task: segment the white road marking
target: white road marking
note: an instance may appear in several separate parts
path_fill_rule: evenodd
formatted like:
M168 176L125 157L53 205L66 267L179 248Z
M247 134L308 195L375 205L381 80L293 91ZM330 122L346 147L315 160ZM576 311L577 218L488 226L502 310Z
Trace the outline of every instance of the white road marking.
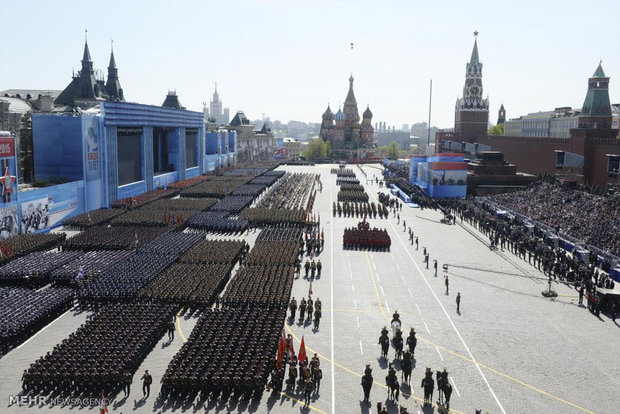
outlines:
M374 261L374 258L372 261L374 269L376 270L376 265Z
M377 278L380 283L381 281L379 275L376 271L375 273Z
M403 275L399 273L401 278L403 281L404 282L406 283L405 279Z
M331 247L330 252L330 271L331 275L330 282L330 299L331 307L330 314L331 312L330 325L330 358L332 362L331 365L331 410L332 414L336 414L335 407L335 380L334 335L334 268L334 233L333 224L334 220L330 220L330 243ZM330 204L333 205L333 186L330 181Z
M360 328L360 325L358 316L356 314L356 321L358 329Z
M421 315L421 311L418 305L417 306L417 302L415 305L420 315Z
M14 349L18 349L25 345L56 322L57 321L68 312L72 310L73 308L72 306L72 308L64 312L51 322L49 323L44 327L24 342Z
M389 314L390 311L389 308L387 301L385 301L386 308Z
M363 354L363 349L361 340L359 342L360 346L360 350L362 356Z
M423 280L441 308L461 342L482 378L502 413L506 414L506 411L491 387L487 379L460 333L443 305L430 285L426 277L410 253L407 249L405 244L399 234L394 227L392 222L390 220L390 224L395 234L398 238L403 246L407 254L418 271Z
M355 289L354 285L351 285L353 293L354 291L355 293Z
M354 306L357 311L357 303L355 298L354 300Z
M410 288L407 288L408 291L411 297L413 297L412 290L411 292Z
M442 354L441 354L439 349L436 345L437 354L438 353L440 358L443 363L444 360Z
M380 290L381 290L383 296L385 296L384 291L382 287L383 286L380 286Z
M461 397L461 396L456 385L452 376L450 376L450 381L451 381L458 396Z
M428 333L430 334L430 331L427 324L426 323L425 321L424 324Z

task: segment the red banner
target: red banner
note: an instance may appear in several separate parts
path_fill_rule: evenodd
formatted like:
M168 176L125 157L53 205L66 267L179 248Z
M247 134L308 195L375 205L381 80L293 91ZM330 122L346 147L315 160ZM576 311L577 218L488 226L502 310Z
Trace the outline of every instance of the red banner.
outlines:
M0 158L7 157L13 157L15 154L15 148L14 139L12 138L0 138Z

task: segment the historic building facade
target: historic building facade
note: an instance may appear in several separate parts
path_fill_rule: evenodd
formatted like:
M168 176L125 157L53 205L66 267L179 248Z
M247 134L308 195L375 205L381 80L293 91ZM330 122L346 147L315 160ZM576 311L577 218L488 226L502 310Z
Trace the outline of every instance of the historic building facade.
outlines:
M121 88L113 50L111 52L108 70L108 81L104 82L103 76L96 74L90 54L87 41L85 43L81 70L74 74L70 83L54 101L55 109L57 111L69 110L76 107L83 109L87 109L93 107L106 100L111 101L125 101L123 89Z
M361 123L356 100L353 89L353 85L354 79L352 74L349 79L349 88L343 109L339 109L334 115L329 105L322 116L322 121L319 136L322 140L331 144L332 152L332 156L338 158L359 159L376 158L376 146L374 142L374 129L372 126L372 113L368 107L363 113Z
M265 122L261 130L254 130L254 127L246 116L243 111L238 111L230 123L226 128L237 132L238 136L236 150L238 162L253 162L273 160L275 151L277 150L277 142L273 133Z

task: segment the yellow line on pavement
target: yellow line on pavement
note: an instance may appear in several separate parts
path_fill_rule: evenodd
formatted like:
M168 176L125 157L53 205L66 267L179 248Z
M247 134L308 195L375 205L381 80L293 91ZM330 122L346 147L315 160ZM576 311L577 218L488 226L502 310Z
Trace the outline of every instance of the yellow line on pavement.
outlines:
M187 342L187 338L184 335L181 328L180 321L180 315L182 311L182 309L180 309L176 316L177 322L177 326L179 334L184 342Z
M300 400L281 391L278 391L279 394L298 403L303 404L305 408L305 402ZM307 407L312 410L316 411L323 414L328 414L328 413L312 405L308 405ZM274 390L272 388L267 385L266 384L266 388L270 390Z
M524 382L504 373L469 358L454 351L444 347L429 340L424 338L423 336L416 336L424 342L437 347L455 356L478 366L503 377L546 396L568 405L572 407L590 414L594 414L594 412L579 406L569 401L546 392L530 384ZM380 311L387 322L389 320L384 311L375 280L375 276L369 261L369 256L367 252L365 252L367 260L369 272L371 276L375 290L379 303Z

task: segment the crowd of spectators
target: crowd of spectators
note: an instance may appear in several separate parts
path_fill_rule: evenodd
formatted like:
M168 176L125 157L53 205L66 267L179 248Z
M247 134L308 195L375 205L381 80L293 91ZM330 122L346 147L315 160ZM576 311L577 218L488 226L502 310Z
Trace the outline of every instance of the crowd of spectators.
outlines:
M489 199L507 208L547 225L588 245L595 246L616 256L620 256L620 198L605 197L581 191L566 188L560 185L543 182L537 182L524 190L491 196Z

